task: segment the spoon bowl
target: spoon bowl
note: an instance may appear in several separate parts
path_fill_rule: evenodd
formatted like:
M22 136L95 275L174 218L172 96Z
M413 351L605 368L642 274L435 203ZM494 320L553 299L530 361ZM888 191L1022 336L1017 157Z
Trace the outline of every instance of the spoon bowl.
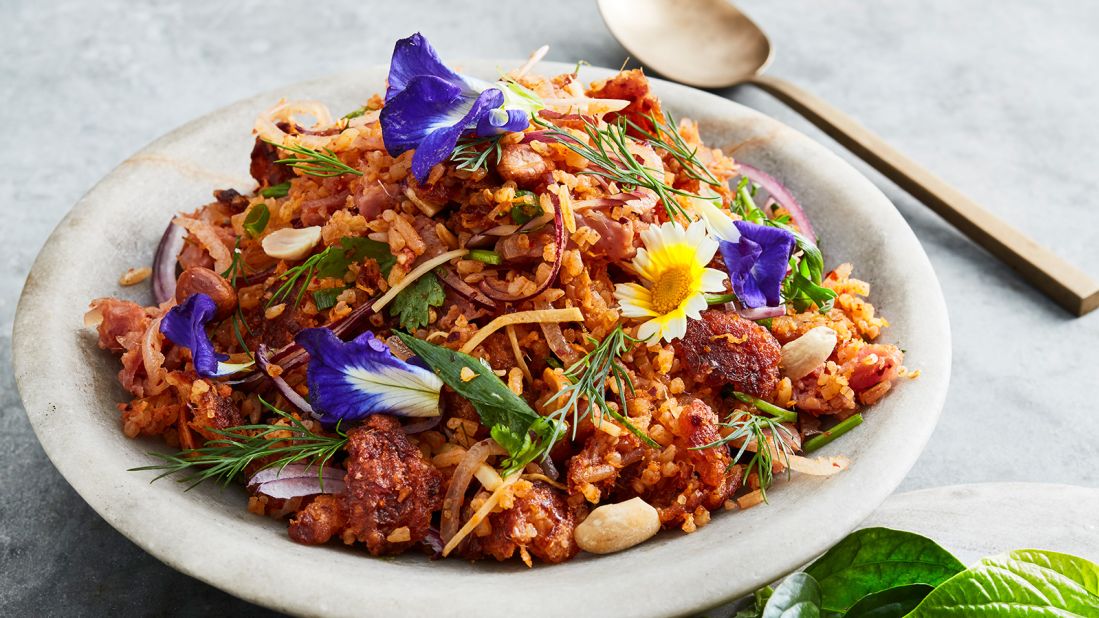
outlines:
M722 88L738 84L762 72L771 61L771 45L766 35L751 19L725 0L598 0L598 7L605 22L616 39L636 58L656 71L684 84L706 88Z

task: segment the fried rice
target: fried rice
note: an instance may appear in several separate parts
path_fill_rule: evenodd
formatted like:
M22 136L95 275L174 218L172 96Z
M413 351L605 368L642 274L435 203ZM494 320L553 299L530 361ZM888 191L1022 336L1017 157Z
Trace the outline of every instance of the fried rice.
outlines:
M596 508L640 498L655 511L660 528L694 532L719 512L763 504L766 486L792 469L831 475L846 465L841 455L817 460L798 455L804 443L881 399L906 372L898 347L875 342L888 323L867 300L871 288L845 263L827 272L820 285L836 293L830 310L814 304L763 320L746 319L735 302L714 304L688 323L683 337L634 343L619 357L633 390L621 393L613 380L603 384L609 409L578 416L543 458L506 477L498 472L506 453L475 406L448 385L441 389L439 416L427 420L380 412L337 427L322 422L298 404L312 399L306 361L294 338L305 329L343 325L343 340L370 331L402 359L413 355L394 335L399 331L452 350L468 350L541 417L559 410L574 365L619 327L636 338L640 323L623 316L615 285L637 279L632 268L645 231L674 219L652 190L618 184L590 171L593 164L564 143L540 139L540 125L503 135L483 166L470 169L451 159L435 165L422 183L411 172L413 151L390 155L379 119L386 99L375 94L355 114L334 120L318 102L283 102L259 119L250 170L259 187L246 195L231 189L215 191L213 202L173 219L182 244L170 262L176 293L151 306L111 297L93 300L87 321L98 328L99 345L122 360L118 380L133 398L119 405L121 429L130 439L157 437L183 457L230 435L255 435L262 424L287 427L264 438L279 443L301 427L320 436L347 436L326 465L336 470L330 489L277 498L250 481L246 508L257 515L288 519L290 538L304 544L342 542L381 556L416 551L475 559L562 562L578 554L577 529ZM610 123L621 117L648 129L664 110L640 70L584 85L576 72L550 77L515 75L514 80L546 101L569 101L537 112L541 121L584 140L584 122ZM198 291L214 299L218 312L207 331L213 347L244 363L261 349L273 351L264 370L223 378L198 376L191 350L166 338L160 327L168 312ZM380 296L410 287L409 276L433 257L472 247L492 254L488 262L467 253L435 267L446 298L432 303L412 328L393 310L372 310ZM391 257L354 259L340 276L300 277L289 294L278 294L295 267L350 238L382 243ZM740 168L730 156L703 143L696 124L682 119L674 128L717 182L716 195L732 219ZM707 448L735 430L729 420L763 414L755 401L797 413L784 432ZM630 144L639 159L659 168L666 185L690 194L704 187L671 153L635 136ZM792 377L784 360L791 344L820 326L836 333L830 353ZM320 176L286 163L290 143L329 153L355 172ZM263 241L281 230L319 228L319 240L298 257L273 257ZM546 310L579 309L577 321L538 321ZM257 457L235 477L247 482L274 460ZM512 214L517 206L532 207L536 225L523 226ZM488 332L489 322L508 315L531 317ZM559 212L566 245L556 247L553 215ZM776 451L762 466L748 462L761 448ZM262 231L249 233L261 208L267 219ZM710 265L724 271L718 254Z

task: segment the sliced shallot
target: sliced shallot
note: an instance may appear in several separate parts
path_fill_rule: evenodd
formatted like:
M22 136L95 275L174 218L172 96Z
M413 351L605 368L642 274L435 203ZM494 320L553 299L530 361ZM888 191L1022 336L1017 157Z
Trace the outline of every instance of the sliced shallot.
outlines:
M248 483L249 490L276 499L282 500L319 494L340 494L346 492L346 485L344 480L345 472L338 468L326 466L319 471L315 465L297 464L290 464L283 467L274 467L263 469L252 476Z
M268 371L271 364L269 357L269 350L265 344L260 344L257 348L255 355L256 364L260 371L269 377L283 396L301 411L315 416L314 408L298 393L279 375L273 375Z
M176 269L179 255L184 245L187 232L184 228L172 222L168 226L163 234L154 256L152 288L155 301L158 305L174 297L177 280Z
M440 537L447 542L458 532L461 508L464 503L466 491L477 469L492 455L498 455L507 453L502 447L491 438L486 438L472 446L456 467L450 481L446 495L443 503L440 528Z

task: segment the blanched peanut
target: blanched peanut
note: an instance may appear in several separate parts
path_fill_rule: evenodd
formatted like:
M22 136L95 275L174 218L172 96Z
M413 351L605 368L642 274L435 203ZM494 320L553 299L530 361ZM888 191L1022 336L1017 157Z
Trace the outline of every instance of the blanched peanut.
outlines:
M299 260L305 258L322 239L322 229L319 225L299 229L291 228L285 228L277 230L265 236L261 242L262 247L265 253L272 258L288 260Z
M660 525L658 513L654 508L639 497L624 502L600 506L593 510L586 519L577 526L574 533L574 538L580 548L591 553L606 554L623 550L638 544L650 538L658 532Z
M798 338L785 344L781 351L782 356L781 365L786 376L794 380L798 380L816 369L828 359L837 344L837 336L834 330L826 326L818 326L808 331Z
M201 267L193 267L184 270L178 278L175 296L178 303L182 303L190 296L197 293L202 293L210 296L217 306L217 312L214 317L220 320L232 315L237 306L237 294L231 284L212 270Z

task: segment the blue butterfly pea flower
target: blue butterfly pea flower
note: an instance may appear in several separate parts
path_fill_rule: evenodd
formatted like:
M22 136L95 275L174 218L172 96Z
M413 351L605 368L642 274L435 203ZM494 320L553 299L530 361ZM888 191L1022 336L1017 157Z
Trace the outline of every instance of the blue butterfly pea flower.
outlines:
M396 357L385 343L377 339L369 331L346 343L327 328L311 328L300 331L294 340L310 354L307 375L310 400L316 414L322 422L331 425L341 421L354 421L381 412L412 417L427 417L440 415L439 400L442 382L433 372L417 363L403 361Z
M380 120L386 150L393 156L415 148L411 169L417 180L423 184L433 166L450 156L462 135L471 130L478 136L488 136L500 133L521 131L529 125L530 113L542 106L536 96L516 84L491 83L458 74L444 65L431 45L421 34L417 33L396 43L391 61L385 105L381 111Z
M190 296L182 303L170 309L161 320L160 331L164 336L175 344L190 349L196 373L201 377L208 378L220 377L234 373L251 366L254 363L232 364L223 362L229 359L228 355L217 353L205 329L206 324L212 320L217 310L216 304L210 296L202 293L197 293Z
M741 236L736 242L720 240L719 248L730 276L734 293L743 305L748 308L775 307L781 304L781 287L789 266L789 260L795 245L795 238L792 233L784 229L739 220L734 223Z

